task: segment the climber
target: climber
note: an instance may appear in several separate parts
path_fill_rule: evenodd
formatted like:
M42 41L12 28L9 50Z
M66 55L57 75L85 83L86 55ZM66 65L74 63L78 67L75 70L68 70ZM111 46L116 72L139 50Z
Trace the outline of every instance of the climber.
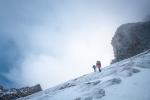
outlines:
M101 62L99 61L96 62L96 67L98 68L99 72L101 72L101 68L100 70L101 66Z
M97 66L93 65L94 72L96 72L96 67Z

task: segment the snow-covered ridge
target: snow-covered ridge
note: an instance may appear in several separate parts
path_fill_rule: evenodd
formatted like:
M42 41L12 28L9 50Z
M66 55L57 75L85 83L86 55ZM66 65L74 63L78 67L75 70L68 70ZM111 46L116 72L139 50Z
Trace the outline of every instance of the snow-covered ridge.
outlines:
M97 72L88 74L67 82L41 92L32 95L24 98L20 98L19 100L150 100L150 85L149 87L150 81L150 77L149 79L150 73L150 50L147 51L133 57L124 60L113 64L109 66L102 69L102 72Z

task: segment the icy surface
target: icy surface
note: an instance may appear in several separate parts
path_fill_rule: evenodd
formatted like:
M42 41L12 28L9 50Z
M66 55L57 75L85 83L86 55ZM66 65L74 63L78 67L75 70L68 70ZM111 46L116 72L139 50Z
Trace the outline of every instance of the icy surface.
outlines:
M19 100L150 100L150 85L149 87L150 81L150 77L149 79L150 73L150 50L145 52L128 59L119 62L111 65L102 69L102 72L97 72L88 74L75 79L46 90L32 95L24 98L20 98Z

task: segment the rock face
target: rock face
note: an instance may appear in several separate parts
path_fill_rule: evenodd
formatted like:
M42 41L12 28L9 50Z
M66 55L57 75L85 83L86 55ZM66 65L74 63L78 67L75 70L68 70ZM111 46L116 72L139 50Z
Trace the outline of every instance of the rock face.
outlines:
M127 58L131 57L144 51L150 49L150 20L149 22L145 22L131 23L125 24L120 26L117 30L113 38L112 39L111 43L113 47L115 59L111 62L113 63L124 59Z
M17 99L18 98L27 96L37 92L42 91L42 89L40 85L39 84L31 87L26 87L18 89L13 88L11 89L4 89L4 87L0 86L0 100L8 100Z

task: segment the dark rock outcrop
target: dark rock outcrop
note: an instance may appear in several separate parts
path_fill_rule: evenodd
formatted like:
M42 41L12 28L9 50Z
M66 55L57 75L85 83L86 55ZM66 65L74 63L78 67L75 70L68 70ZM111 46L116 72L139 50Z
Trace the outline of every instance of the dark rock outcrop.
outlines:
M0 100L8 100L17 99L18 98L27 96L37 92L42 91L42 89L40 85L39 84L31 87L26 87L18 89L13 88L11 89L5 89L1 86L0 85ZM2 90L1 88L2 87Z
M115 59L112 62L112 63L128 58L140 53L146 50L150 49L150 22L140 22L136 23L130 23L122 25L118 28L113 38L112 39L111 43L113 47Z

